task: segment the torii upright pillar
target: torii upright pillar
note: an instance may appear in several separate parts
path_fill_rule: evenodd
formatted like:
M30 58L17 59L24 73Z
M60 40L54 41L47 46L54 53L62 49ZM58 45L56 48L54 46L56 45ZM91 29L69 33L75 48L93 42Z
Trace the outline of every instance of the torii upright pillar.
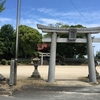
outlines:
M55 79L55 70L56 56L56 43L57 39L57 35L54 31L54 33L52 33L51 42L50 55L49 67L48 76L48 82L53 83Z
M92 41L91 34L89 32L87 35L87 47L88 57L88 61L89 75L89 82L92 83L97 83L96 74L95 66L94 62L94 58L92 45Z

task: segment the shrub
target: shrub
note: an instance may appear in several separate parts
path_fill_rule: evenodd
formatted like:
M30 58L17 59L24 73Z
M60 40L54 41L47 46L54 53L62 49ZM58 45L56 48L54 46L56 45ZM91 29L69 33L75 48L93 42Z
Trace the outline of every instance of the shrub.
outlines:
M66 65L66 62L62 62L61 65Z
M7 63L6 59L2 59L1 62L2 65L6 65Z
M32 61L28 60L22 60L17 62L20 64L30 65L30 62Z
M8 60L7 64L10 65L11 60Z

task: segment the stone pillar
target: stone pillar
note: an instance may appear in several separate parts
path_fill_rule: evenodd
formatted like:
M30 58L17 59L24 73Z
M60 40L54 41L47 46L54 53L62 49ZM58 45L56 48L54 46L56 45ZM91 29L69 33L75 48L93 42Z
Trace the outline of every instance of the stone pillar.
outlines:
M17 68L18 60L15 60L15 66L14 70L15 74L14 73L15 79L14 85L17 85Z
M56 56L56 48L57 34L56 33L52 33L51 42L50 55L49 67L48 76L48 82L52 83L53 81L54 83L55 75L55 70Z
M11 86L16 85L17 75L17 65L15 64L17 64L16 60L11 60L10 71L10 76L9 85Z
M43 65L43 53L41 53L41 65Z
M94 61L94 57L92 45L92 41L91 34L89 32L87 35L87 48L88 58L88 62L89 76L89 82L92 83L97 83L96 74Z

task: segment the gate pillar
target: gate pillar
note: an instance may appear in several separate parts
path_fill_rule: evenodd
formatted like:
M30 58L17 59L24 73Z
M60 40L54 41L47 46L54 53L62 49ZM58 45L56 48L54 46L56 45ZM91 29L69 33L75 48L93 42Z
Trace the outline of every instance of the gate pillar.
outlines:
M56 45L57 39L57 35L54 31L54 33L52 33L51 41L50 54L49 68L48 75L48 82L52 83L53 81L54 83L55 75L55 70L56 56Z
M88 58L88 62L89 76L89 82L92 83L97 83L96 74L95 66L94 61L94 57L92 45L92 41L91 34L89 32L87 35L87 48Z

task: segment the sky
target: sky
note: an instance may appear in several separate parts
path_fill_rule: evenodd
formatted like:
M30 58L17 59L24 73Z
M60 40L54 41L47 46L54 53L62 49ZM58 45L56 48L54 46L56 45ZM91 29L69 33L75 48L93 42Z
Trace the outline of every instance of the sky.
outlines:
M37 29L37 24L42 24L48 26L48 24L51 24L56 25L54 24L61 22L59 23L70 25L75 25L80 24L86 27L96 27L100 26L100 0L21 0L21 9L20 24L26 25ZM0 27L6 24L11 24L15 29L16 27L16 22L17 4L17 0L6 0L5 6L6 8L0 15ZM93 46L95 46L93 50L95 55L97 51L100 51L100 43L93 43ZM95 38L100 38L100 34L94 34L91 36L95 36ZM43 32L42 34L44 34Z

